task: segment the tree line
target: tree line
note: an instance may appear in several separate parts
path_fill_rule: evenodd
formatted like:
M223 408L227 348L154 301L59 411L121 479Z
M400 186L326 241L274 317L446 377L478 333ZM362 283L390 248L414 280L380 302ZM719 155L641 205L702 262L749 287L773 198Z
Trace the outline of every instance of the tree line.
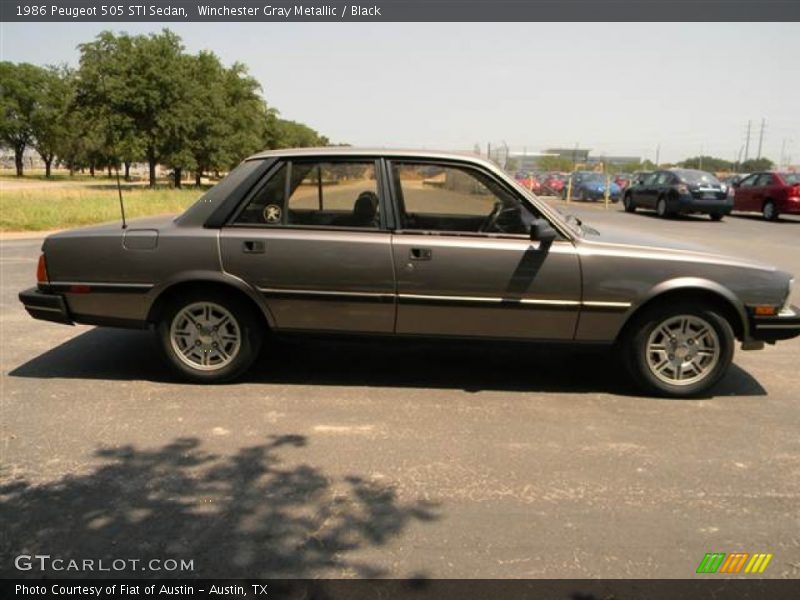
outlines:
M126 180L133 162L146 162L149 167L149 184L155 186L157 164L173 170L175 183L179 187L184 172L193 171L197 185L204 173L229 170L245 157L263 149L329 145L329 140L304 124L280 118L279 112L264 101L260 84L249 74L246 66L238 62L227 68L212 51L187 54L179 36L168 30L156 34L140 35L101 33L92 41L80 45L79 67L55 66L41 67L25 63L0 62L0 144L13 150L17 176L24 176L23 155L27 148L33 148L43 160L48 178L54 162L70 170L89 169L92 175L99 169L123 166Z

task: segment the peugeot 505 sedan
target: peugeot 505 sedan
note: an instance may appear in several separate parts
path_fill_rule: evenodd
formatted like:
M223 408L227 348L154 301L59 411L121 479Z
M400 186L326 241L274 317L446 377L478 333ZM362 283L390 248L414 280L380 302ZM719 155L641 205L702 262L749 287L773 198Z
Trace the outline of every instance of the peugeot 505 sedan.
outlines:
M800 335L800 316L788 303L791 275L762 264L676 246L622 231L597 231L552 209L492 164L476 157L445 153L327 148L265 152L247 159L178 218L148 218L121 225L107 224L54 234L44 240L36 287L19 294L30 316L55 322L154 328L167 361L183 376L198 383L233 380L251 366L269 332L315 332L498 339L612 345L618 349L632 377L649 393L674 396L699 395L719 380L730 366L737 338L745 350Z

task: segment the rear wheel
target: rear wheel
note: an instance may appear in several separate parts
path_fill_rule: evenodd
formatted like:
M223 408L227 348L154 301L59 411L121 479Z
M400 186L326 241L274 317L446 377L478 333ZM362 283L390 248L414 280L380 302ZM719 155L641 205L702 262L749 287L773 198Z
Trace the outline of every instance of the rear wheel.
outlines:
M623 350L627 367L635 381L646 391L658 395L674 397L689 397L705 392L720 380L732 362L734 347L734 337L732 329L727 320L712 309L692 304L679 304L657 306L645 312L632 324L623 342Z
M721 213L712 213L709 215L712 221L717 221L717 222L722 220L724 215Z
M633 202L631 194L626 194L623 199L623 205L625 212L632 213L636 211L636 207Z
M778 216L778 212L773 201L769 200L764 204L763 211L763 215L764 219L769 221L773 221L777 220Z
M183 377L198 383L217 383L232 380L248 369L256 358L260 349L263 335L262 326L254 310L244 302L219 293L198 293L175 299L168 304L158 325L157 331L161 347L170 365Z
M662 197L658 199L656 210L659 217L664 218L668 218L669 214L667 207L666 198Z

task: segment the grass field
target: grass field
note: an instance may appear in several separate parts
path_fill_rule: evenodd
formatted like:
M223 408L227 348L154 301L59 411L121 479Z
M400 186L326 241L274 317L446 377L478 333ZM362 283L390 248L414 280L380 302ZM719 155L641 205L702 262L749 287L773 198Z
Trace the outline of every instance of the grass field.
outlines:
M44 187L16 188L0 184L0 231L37 231L70 228L120 219L118 194L115 186L88 186L73 185L66 187L55 182ZM123 193L126 215L130 219L142 216L179 213L195 201L204 191L193 187L179 190L168 188L125 187Z

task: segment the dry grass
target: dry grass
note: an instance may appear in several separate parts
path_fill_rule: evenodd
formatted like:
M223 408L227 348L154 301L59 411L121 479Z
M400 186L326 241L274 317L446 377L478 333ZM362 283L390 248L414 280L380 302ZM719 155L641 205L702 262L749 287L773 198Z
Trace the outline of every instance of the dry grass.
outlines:
M53 186L25 189L4 189L0 184L0 231L37 231L68 228L120 219L119 199L116 188L111 185L105 187L61 186L54 184ZM123 188L123 196L127 218L164 214L177 214L193 203L204 192L193 187L179 190L168 188Z

